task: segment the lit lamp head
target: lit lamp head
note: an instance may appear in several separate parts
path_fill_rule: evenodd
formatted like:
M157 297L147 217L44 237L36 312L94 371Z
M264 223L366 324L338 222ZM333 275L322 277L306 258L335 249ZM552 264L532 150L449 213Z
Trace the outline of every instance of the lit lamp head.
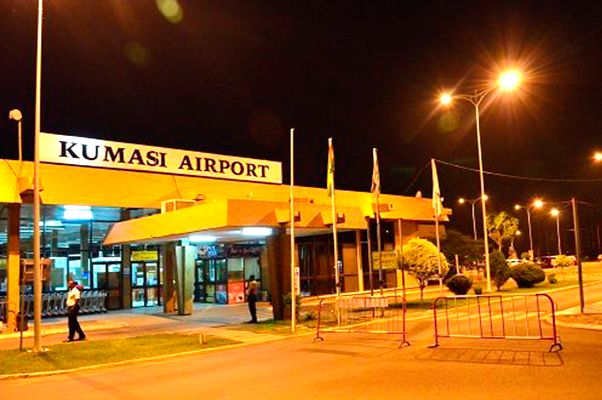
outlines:
M482 198L483 201L487 201L489 198L489 196L485 194L484 194Z
M521 206L517 204L515 204L514 207L515 210L520 210L521 208Z
M537 199L532 203L533 207L538 209L543 207L544 203L541 199Z
M22 114L20 110L18 109L11 109L9 113L9 119L18 122L22 120Z
M593 158L594 162L602 162L602 152L598 152L600 151L594 153Z
M465 203L465 199L461 197L461 198L458 199L458 203L460 204L464 204Z
M512 91L516 89L520 84L522 80L522 74L517 70L514 69L503 72L499 77L498 80L498 85L501 90L506 91Z
M519 230L517 230L515 234L517 235L515 236L519 236L523 233Z
M554 217L558 217L560 213L558 209L554 208L550 211L550 214Z
M440 104L445 106L450 105L453 99L452 95L449 93L442 93L439 98L439 100Z

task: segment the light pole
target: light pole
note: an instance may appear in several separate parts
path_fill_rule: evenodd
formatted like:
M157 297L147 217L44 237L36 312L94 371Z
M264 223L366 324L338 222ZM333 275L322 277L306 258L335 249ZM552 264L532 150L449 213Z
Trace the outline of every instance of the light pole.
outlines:
M458 204L463 204L467 202L471 204L472 218L473 232L475 242L477 240L478 240L477 234L476 221L475 204L482 199L480 197L472 199L467 199L462 197L458 199ZM487 201L488 200L488 196L486 194L483 200Z
M541 199L535 199L531 204L527 205L521 205L517 204L514 206L515 210L525 209L527 213L528 226L529 236L529 242L530 246L529 253L530 258L532 261L534 257L533 246L533 242L532 231L531 218L530 209L533 208L537 209L542 208L544 203Z
M492 90L498 88L504 91L511 91L518 87L522 78L521 74L516 70L510 70L501 74L498 79L497 84L484 89L475 91L474 94L459 94L445 93L440 96L439 100L442 105L450 105L454 99L458 99L467 101L475 107L475 115L477 139L479 166L479 173L481 193L481 199L486 197L485 191L482 150L480 128L480 116L479 109L483 101ZM491 293L491 284L490 261L488 245L487 218L485 201L481 202L483 222L485 261L487 280L487 291Z
M36 59L35 101L34 146L34 230L33 234L34 260L34 345L33 352L42 352L41 341L42 287L42 274L40 261L40 198L39 149L41 117L40 107L41 101L42 34L43 10L43 0L38 0L37 42Z
M561 244L560 226L559 221L560 213L559 209L553 208L550 213L552 217L555 217L556 221L557 239L558 251L558 255L562 255Z
M22 114L20 110L18 109L12 109L9 113L9 119L17 122L18 130L18 147L19 161L22 161Z

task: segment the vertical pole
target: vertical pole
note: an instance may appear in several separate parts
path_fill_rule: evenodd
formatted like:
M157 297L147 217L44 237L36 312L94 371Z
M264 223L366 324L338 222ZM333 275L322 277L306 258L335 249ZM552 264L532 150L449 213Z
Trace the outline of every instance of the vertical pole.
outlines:
M485 196L485 190L483 166L481 139L480 131L479 110L479 104L475 102L476 129L477 131L477 138L479 162L479 170L481 193L482 218L483 220L484 247L485 255L485 262L487 282L487 291L491 293L491 285L490 262L488 243L487 220Z
M379 275L379 281L380 295L383 296L383 273L382 269L381 238L380 213L379 196L377 192L376 199L376 205L377 211L376 209L377 232L377 244Z
M295 334L296 326L296 297L297 289L296 291L295 261L295 226L294 203L294 128L291 128L290 133L290 254L291 260L290 264L291 284L291 332Z
M579 292L580 300L580 312L583 313L584 311L584 294L583 287L582 268L581 259L580 255L581 251L579 224L577 204L576 199L573 197L571 200L573 211L574 237L575 241L576 258L578 269Z
M38 0L37 48L36 55L36 72L35 95L35 127L34 150L34 238L33 242L34 250L34 346L33 351L38 352L42 351L41 342L42 281L40 259L40 203L39 148L41 117L40 105L41 97L41 67L42 45L42 28L43 0Z
M476 222L476 218L475 207L476 201L473 201L471 202L472 214L473 232L475 241L478 240Z
M529 206L526 207L526 208L528 219L528 226L529 234L530 248L529 252L531 259L532 261L534 257L533 242L532 233L532 229L530 213Z
M558 255L560 255L562 254L561 245L560 224L559 223L559 214L556 218L557 232L558 250Z
M369 277L370 293L372 297L374 293L373 276L373 264L372 253L370 225L370 218L367 218L367 245L368 251L369 273Z
M439 283L440 294L441 296L443 292L442 275L441 265L440 250L440 245L439 224L439 217L435 216L436 237L437 253L437 263L438 267Z
M363 293L364 289L364 280L362 260L361 241L361 231L356 229L355 233L356 239L356 256L358 284L358 291Z
M22 120L19 120L18 123L18 138L19 144L18 142L19 148L19 161L22 161Z
M337 217L335 205L335 191L334 176L333 179L331 191L331 205L332 221L333 243L334 267L335 284L335 288L337 300L339 299L341 288L341 283L339 271L338 241L337 228ZM329 153L332 146L332 138L329 138ZM328 171L329 175L332 172Z
M598 253L600 253L601 247L600 227L600 224L596 224L596 229L597 245Z

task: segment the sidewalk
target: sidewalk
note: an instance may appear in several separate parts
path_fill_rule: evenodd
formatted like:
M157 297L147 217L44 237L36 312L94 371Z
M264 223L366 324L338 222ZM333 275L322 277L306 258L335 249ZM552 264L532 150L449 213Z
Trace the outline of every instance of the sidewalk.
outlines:
M184 316L163 313L161 307L112 311L102 314L84 315L79 318L81 325L87 336L87 340L95 340L119 338L171 332L181 332L202 333L206 335L214 335L246 343L253 343L273 340L282 336L259 334L220 328L225 325L246 323L249 319L247 303L234 305L196 304L192 315ZM66 317L43 319L42 324L42 341L44 345L59 343L67 337L68 330ZM14 349L19 347L19 332L0 334L0 350ZM272 319L272 311L270 303L258 303L258 317L260 321ZM31 347L33 332L33 326L30 320L29 330L24 333L24 347Z

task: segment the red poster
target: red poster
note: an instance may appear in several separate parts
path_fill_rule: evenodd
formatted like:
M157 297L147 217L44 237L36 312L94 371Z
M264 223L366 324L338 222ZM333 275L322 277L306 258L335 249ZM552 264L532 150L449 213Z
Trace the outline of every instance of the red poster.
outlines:
M241 303L245 302L245 292L244 281L229 281L228 286L228 303L231 304Z

